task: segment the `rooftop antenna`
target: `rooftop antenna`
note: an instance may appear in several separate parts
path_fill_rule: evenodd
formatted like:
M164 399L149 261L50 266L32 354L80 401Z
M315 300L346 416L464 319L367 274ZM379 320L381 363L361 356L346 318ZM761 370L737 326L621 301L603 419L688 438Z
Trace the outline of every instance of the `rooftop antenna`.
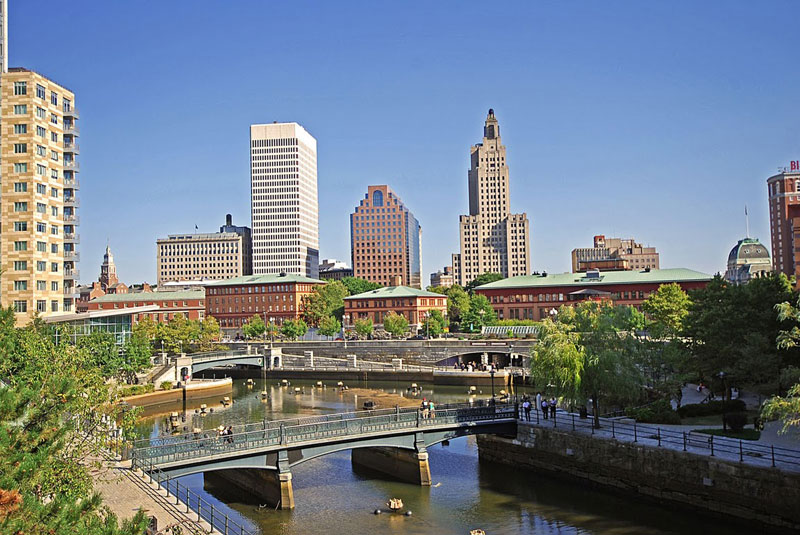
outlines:
M747 207L746 203L744 209L746 224L746 238L749 238L749 216L747 208Z

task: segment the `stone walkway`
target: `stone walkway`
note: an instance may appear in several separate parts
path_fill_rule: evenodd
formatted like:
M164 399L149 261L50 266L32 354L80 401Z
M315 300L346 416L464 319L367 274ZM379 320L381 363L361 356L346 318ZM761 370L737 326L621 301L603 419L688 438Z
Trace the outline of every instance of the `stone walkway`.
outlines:
M175 497L167 495L166 491L154 482L150 483L149 478L140 472L135 472L130 469L130 462L119 462L111 460L104 460L101 467L90 470L94 481L94 489L102 495L104 504L121 519L131 519L140 509L145 511L145 515L157 517L157 529L162 530L172 525L180 525L185 533L212 533L211 528L205 520L198 521L196 512L187 512L187 506L182 502L176 503Z

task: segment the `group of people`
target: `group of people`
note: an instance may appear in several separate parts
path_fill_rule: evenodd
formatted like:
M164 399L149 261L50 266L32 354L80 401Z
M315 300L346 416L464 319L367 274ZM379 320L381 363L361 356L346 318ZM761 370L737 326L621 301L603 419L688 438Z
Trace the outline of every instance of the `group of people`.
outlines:
M475 371L482 371L486 372L491 371L493 367L496 371L498 366L491 364L481 364L465 363L454 363L453 368L456 370L472 372Z
M530 422L531 418L530 415L534 407L533 403L535 402L536 409L542 411L542 415L544 419L548 419L548 417L556 418L557 400L552 396L549 401L540 392L536 394L535 400L533 400L527 394L522 397L522 407L525 420Z
M423 398L420 409L421 418L426 419L431 418L435 418L435 406L433 401Z
M224 443L231 444L233 443L233 431L232 426L224 427L220 426L218 430L218 436L222 439Z

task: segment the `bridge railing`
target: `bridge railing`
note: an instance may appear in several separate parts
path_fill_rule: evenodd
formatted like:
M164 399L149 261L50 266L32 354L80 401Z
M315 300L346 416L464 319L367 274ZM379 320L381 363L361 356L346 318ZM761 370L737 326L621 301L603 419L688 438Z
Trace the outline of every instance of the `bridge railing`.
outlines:
M165 489L168 496L173 495L177 503L183 501L188 513L191 508L198 516L198 522L200 518L207 521L212 528L223 535L253 535L253 531L248 528L243 524L230 517L212 503L205 500L198 494L185 485L182 485L179 479L173 478L163 472L156 466L151 463L147 464L133 460L132 469L141 469L150 479L150 483L155 482L161 487ZM204 535L208 532L201 527L191 524L183 526L193 535Z
M217 435L215 431L205 431L201 434L183 435L185 439L163 444L132 448L132 457L136 465L159 465L187 460L194 460L215 455L268 448L319 440L413 428L421 429L468 422L478 422L516 418L515 405L500 404L494 405L472 404L441 405L425 417L417 408L341 413L315 417L266 422L261 422L256 429L245 429L226 436Z
M190 354L192 362L203 362L217 360L224 358L234 358L246 356L248 355L246 348L224 351L214 351ZM250 353L254 357L259 357L264 355L256 353Z

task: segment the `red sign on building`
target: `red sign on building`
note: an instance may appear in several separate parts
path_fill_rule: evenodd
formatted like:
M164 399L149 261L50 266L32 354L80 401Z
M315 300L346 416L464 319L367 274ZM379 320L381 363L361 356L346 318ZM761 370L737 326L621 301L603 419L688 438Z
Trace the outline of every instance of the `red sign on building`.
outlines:
M800 171L800 160L795 160L797 161L791 161L790 164L790 171L794 172L799 171Z

